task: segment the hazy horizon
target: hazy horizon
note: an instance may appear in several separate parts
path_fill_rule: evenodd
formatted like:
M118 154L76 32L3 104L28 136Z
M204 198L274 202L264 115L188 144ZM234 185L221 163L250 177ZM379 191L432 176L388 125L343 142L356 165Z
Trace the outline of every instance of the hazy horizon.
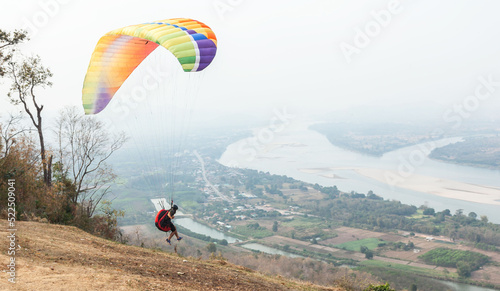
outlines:
M352 109L364 107L382 116L391 116L391 112L400 111L393 119L415 116L443 121L446 111L453 110L448 118L456 117L460 110L457 106L466 107L467 119L482 118L498 119L497 110L500 104L496 83L500 78L500 41L493 37L500 21L494 14L500 6L497 1L439 1L422 1L415 3L404 1L367 1L354 3L347 1L299 1L255 2L197 1L186 3L175 1L146 1L139 5L131 1L121 1L119 7L109 2L85 1L53 1L34 1L29 5L19 2L5 3L0 15L1 28L9 31L25 27L30 33L31 40L20 47L24 54L39 54L44 64L54 72L53 88L38 91L38 96L45 105L44 115L53 116L64 105L81 106L81 88L91 54L99 38L105 33L117 27L154 20L178 17L190 17L201 20L213 28L218 38L218 53L212 65L204 72L193 114L193 124L204 124L224 117L266 120L272 118L277 110L285 109L295 115L316 119L340 112L348 116ZM477 88L490 78L491 87L479 90L481 94L492 92L488 98L476 98ZM2 112L13 110L3 97L0 101ZM0 88L5 95L9 80L3 79Z

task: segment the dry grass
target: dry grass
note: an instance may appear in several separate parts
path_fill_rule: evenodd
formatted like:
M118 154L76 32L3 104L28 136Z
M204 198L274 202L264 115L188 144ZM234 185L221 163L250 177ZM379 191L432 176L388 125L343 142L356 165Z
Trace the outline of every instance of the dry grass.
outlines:
M222 261L201 261L191 258L183 258L156 250L124 245L98 238L73 227L27 222L17 222L17 241L21 248L16 254L17 283L13 285L7 281L8 274L4 272L0 274L0 290L7 290L202 290L341 290L286 279L279 277L271 277ZM7 245L6 221L3 219L0 234L2 238L0 259L4 262L8 261L6 249Z

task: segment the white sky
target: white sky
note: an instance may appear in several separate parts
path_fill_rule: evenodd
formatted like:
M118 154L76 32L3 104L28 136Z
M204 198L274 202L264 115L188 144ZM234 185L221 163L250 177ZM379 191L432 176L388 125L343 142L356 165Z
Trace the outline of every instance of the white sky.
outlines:
M500 80L500 40L498 36L500 1L490 0L442 0L398 1L401 11L392 15L389 23L370 38L370 43L348 63L340 47L343 42L353 46L357 28L364 30L366 25L375 21L371 11L387 10L390 1L370 0L363 1L341 0L202 0L181 1L165 0L118 1L102 0L62 0L18 1L2 0L0 15L0 29L9 30L25 27L27 23L38 24L34 31L31 27L31 41L21 47L26 54L38 54L54 74L53 88L38 92L49 114L66 105L80 105L82 85L91 54L99 38L110 30L132 24L178 17L188 17L202 21L214 30L218 39L218 53L211 66L206 70L196 111L199 116L219 116L258 112L271 116L273 109L287 108L296 114L325 113L362 105L392 108L397 105L418 103L435 107L436 103L445 108L452 108L454 103L460 103L478 87L477 77L492 75L494 80ZM480 106L498 111L499 89L490 99L481 101ZM0 113L8 110L6 98L0 98ZM0 96L5 96L8 80L3 78Z

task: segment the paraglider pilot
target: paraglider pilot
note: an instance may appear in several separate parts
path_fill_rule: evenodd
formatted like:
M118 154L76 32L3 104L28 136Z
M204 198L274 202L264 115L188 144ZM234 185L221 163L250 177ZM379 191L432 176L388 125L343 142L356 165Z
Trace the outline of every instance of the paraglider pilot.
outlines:
M178 205L174 205L168 210L163 209L158 212L158 213L155 220L155 224L158 229L164 232L168 232L171 231L170 235L169 236L166 240L170 245L171 243L171 238L175 235L178 241L182 239L182 237L179 237L178 233L175 226L172 222L175 216L174 216L178 208Z

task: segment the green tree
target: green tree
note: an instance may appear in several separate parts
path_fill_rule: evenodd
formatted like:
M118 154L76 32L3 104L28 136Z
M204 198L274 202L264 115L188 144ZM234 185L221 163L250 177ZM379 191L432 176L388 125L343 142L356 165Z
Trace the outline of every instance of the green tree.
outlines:
M272 230L273 232L277 232L278 230L278 222L276 221L274 221L272 228Z
M471 273L472 273L472 269L469 263L462 261L460 261L456 263L457 269L457 274L461 277L463 278L470 277Z
M365 258L368 259L373 259L374 253L373 255L373 251L369 250L368 249L365 253Z
M383 285L374 285L370 284L364 291L396 291L396 290L390 287L389 283L387 283Z
M444 222L445 220L445 214L442 212L440 212L436 214L434 222L435 221L437 223Z
M217 250L215 243L211 242L207 245L207 249L209 253L215 253Z
M27 32L23 30L16 30L12 32L8 32L0 29L0 77L3 77L7 71L4 65L10 61L12 57L13 52L16 45L24 41L28 40Z
M58 194L58 200L61 205L58 210L53 213L49 214L49 220L56 223L67 224L73 222L75 211L78 205L73 202L76 190L75 186L72 180L68 178L66 174L63 170L63 165L59 162L55 163L53 169L54 173L53 186L53 190Z
M478 215L474 212L470 212L468 215L469 218L476 219Z
M423 212L424 215L433 215L431 216L435 215L435 211L434 208L426 208Z

